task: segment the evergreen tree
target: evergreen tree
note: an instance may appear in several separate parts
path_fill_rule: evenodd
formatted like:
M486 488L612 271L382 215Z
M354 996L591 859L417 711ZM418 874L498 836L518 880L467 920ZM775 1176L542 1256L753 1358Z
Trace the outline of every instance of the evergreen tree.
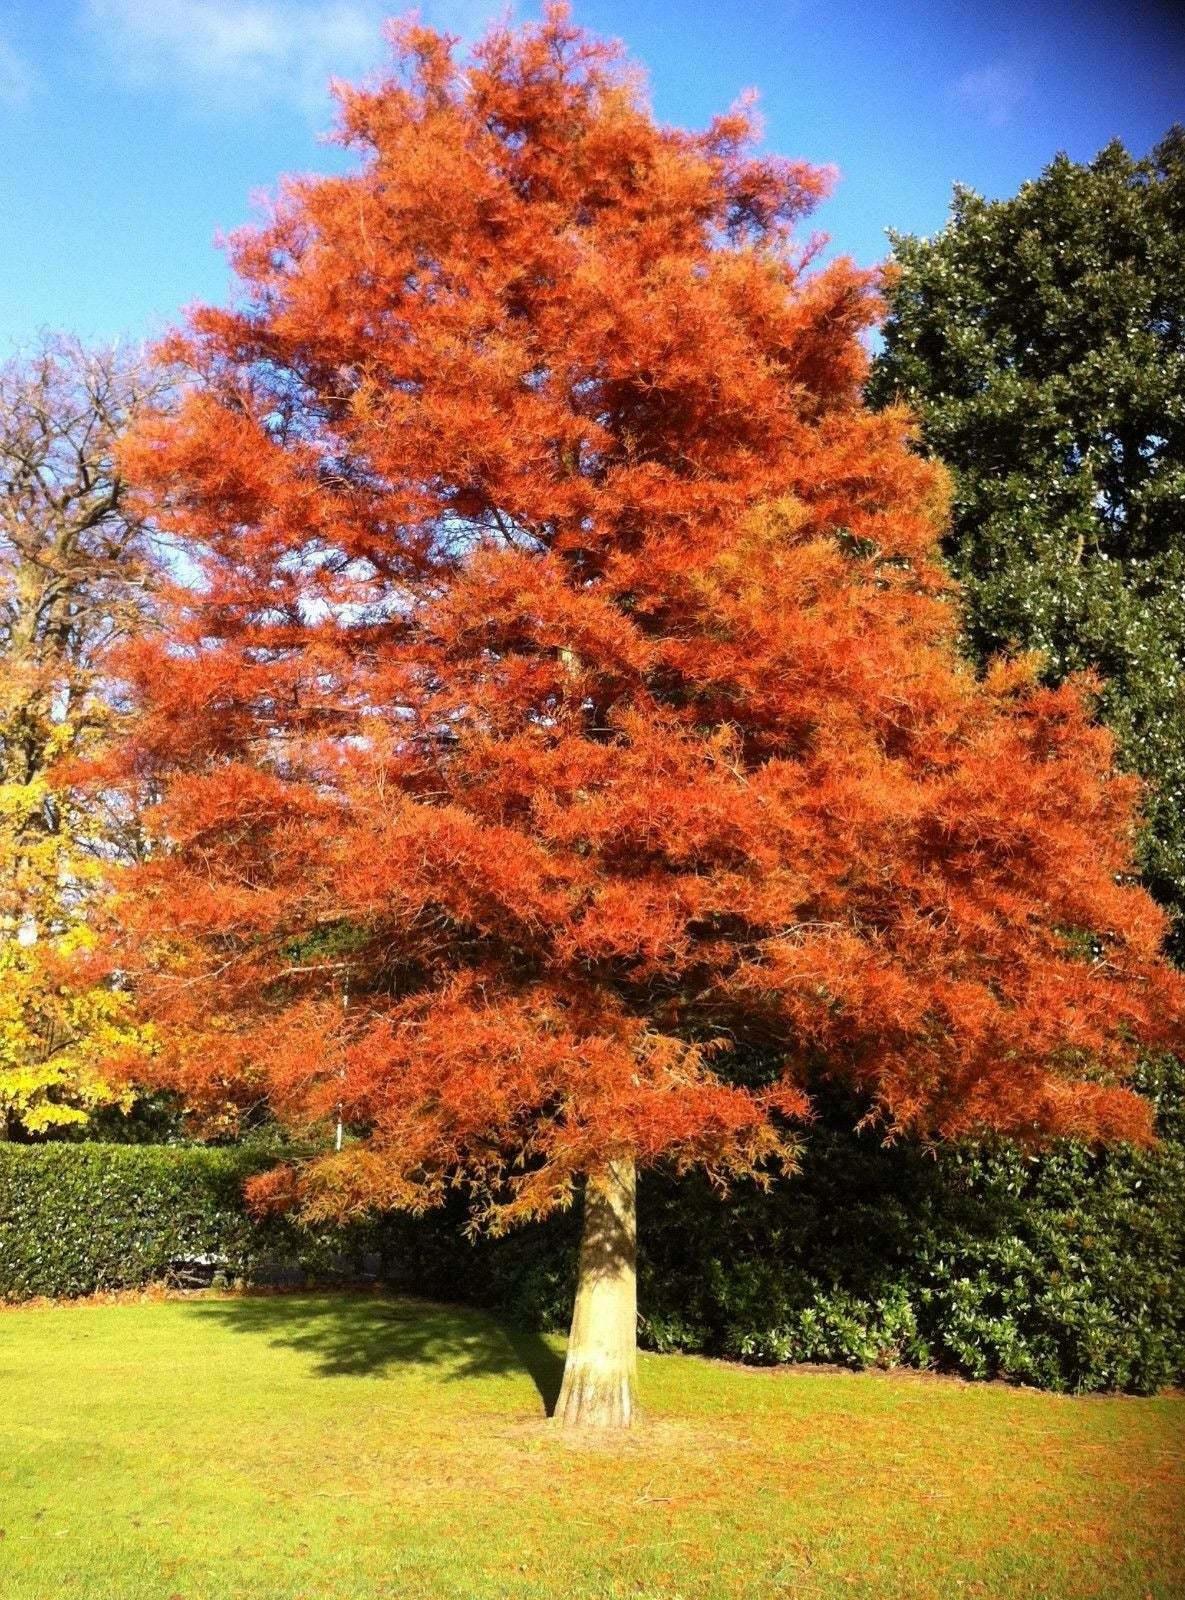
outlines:
M932 239L894 235L889 319L869 390L875 404L904 399L920 417L922 451L947 463L954 477L953 511L945 551L965 590L970 644L981 662L1000 650L1038 649L1048 682L1086 668L1102 677L1102 713L1117 735L1122 761L1149 781L1141 862L1147 883L1178 919L1185 910L1185 130L1178 127L1143 161L1113 142L1087 165L1060 156L1013 198L993 202L959 187L947 226Z

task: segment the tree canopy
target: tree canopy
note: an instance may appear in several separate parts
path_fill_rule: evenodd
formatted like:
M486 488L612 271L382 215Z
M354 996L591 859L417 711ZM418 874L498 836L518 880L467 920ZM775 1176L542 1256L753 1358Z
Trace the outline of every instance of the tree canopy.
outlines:
M1136 785L1114 774L1112 745L1073 687L1039 686L1030 662L998 666L982 684L957 655L958 612L936 551L946 512L945 476L909 450L904 415L865 409L862 332L878 314L875 279L844 261L813 272L791 229L825 187L813 169L752 154L752 116L743 106L695 134L656 125L620 56L552 10L542 25L491 32L464 67L441 35L402 25L391 77L341 94L342 141L362 157L350 174L287 183L267 221L234 241L240 303L198 312L165 351L193 380L180 415L140 429L125 458L203 581L174 595L169 637L137 640L123 660L142 710L124 770L164 786L153 824L162 849L137 870L125 908L131 939L152 956L143 991L173 1029L172 1080L214 1109L260 1096L303 1125L341 1115L355 1138L300 1170L299 1191L312 1211L430 1203L461 1178L497 1222L567 1201L573 1179L620 1155L739 1173L786 1154L819 1075L849 1082L887 1130L1143 1137L1147 1108L1119 1082L1136 1043L1176 1036L1181 991L1158 957L1165 919L1131 878Z

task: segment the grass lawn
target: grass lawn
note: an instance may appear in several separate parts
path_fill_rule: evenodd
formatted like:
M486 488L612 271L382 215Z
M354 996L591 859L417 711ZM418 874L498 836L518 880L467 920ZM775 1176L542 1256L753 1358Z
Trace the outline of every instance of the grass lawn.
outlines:
M993 1596L1160 1599L1185 1593L1183 1399L1071 1399L929 1378L747 1370L682 1357L642 1357L643 1424L623 1439L573 1439L550 1429L543 1408L558 1386L561 1344L514 1332L479 1314L369 1295L196 1298L0 1311L0 1594L7 1600L214 1600L374 1600L512 1600L723 1600Z

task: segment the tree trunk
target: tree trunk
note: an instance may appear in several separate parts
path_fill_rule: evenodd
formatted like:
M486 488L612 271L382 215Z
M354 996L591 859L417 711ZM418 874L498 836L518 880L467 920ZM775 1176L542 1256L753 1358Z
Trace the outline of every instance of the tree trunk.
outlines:
M634 1418L636 1373L636 1177L633 1156L618 1159L589 1174L586 1182L577 1289L562 1385L554 1418L562 1426L628 1427Z

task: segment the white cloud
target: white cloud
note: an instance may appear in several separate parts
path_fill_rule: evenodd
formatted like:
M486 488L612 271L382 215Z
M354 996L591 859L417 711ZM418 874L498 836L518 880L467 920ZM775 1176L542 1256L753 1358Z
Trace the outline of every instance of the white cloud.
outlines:
M965 73L952 84L951 93L967 110L991 127L998 128L1005 126L1029 95L1030 75L1012 64L998 62Z
M0 34L0 105L19 106L25 103L40 85L40 79L35 69L21 57L12 45Z
M311 108L323 107L327 82L332 76L355 77L384 59L381 24L394 8L388 0L84 0L83 15L102 45L128 80L138 84L199 93L204 101L242 106L281 99Z

